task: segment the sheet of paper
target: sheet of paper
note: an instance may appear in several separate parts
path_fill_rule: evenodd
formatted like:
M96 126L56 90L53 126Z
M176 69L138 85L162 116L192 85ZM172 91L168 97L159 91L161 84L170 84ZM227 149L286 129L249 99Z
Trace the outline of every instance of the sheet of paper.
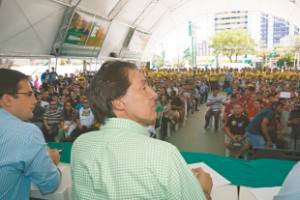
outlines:
M216 187L225 185L229 185L230 183L230 181L228 180L213 169L207 165L203 162L199 162L201 163L197 163L189 164L190 169L191 168L196 168L201 167L203 170L211 175L213 183L213 187Z
M62 172L66 169L66 165L60 164L56 167L58 167L61 172Z
M279 98L284 98L288 99L291 98L291 93L289 92L280 92L279 96L281 97Z
M244 187L248 189L249 189L250 192L255 196L257 200L273 200L274 196L278 194L281 188L281 187L277 186L279 187L268 187L258 188Z

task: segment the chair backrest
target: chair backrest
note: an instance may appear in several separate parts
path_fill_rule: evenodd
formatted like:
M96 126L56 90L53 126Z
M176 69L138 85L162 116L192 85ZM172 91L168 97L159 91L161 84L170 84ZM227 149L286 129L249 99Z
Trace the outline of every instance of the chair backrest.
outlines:
M249 159L267 158L285 160L292 160L296 161L300 160L300 152L298 151L287 150L281 149L260 148L256 148L252 150L252 151L249 155Z

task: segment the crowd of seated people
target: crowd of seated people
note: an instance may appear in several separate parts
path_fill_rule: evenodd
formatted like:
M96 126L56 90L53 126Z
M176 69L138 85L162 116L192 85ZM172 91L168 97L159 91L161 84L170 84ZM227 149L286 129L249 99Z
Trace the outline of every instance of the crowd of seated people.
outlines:
M211 118L215 119L215 130L219 128L219 120L222 116L225 132L228 137L225 144L233 156L239 157L250 148L246 132L257 136L256 130L262 131L261 138L268 147L279 148L286 146L284 139L291 126L293 137L298 137L300 118L299 83L300 73L293 71L250 70L246 69L241 71L229 70L201 70L192 72L187 70L177 71L145 71L149 82L158 94L156 113L158 118L154 127L170 123L175 125L184 123L188 116L198 109L201 104L208 107L205 117L206 121L205 128L209 128ZM71 77L57 75L53 69L51 73L46 71L41 78L43 84L33 83L37 100L32 121L42 130L47 141L73 141L80 135L92 130L99 128L89 104L88 100L84 95L84 90L88 86L91 76L83 74ZM228 94L226 99L218 97L220 87ZM31 99L33 92L28 92L15 94L26 94ZM77 153L83 150L79 147ZM153 100L155 95L153 91Z
M89 131L97 129L99 125L95 120L87 99L84 95L84 91L88 84L92 76L82 74L69 76L68 75L62 76L57 74L53 68L51 72L47 71L42 74L41 79L41 85L36 80L32 83L35 90L37 102L36 106L33 112L34 116L32 122L38 126L42 131L47 142L52 141L60 142L65 141L73 141L80 135Z
M168 135L168 126L172 126L170 127L173 128L178 125L179 127L184 124L185 120L189 117L189 115L199 110L200 105L206 103L209 90L209 83L205 79L198 77L194 77L187 71L179 71L178 73L171 71L149 71L147 75L149 83L154 89L158 93L157 105L157 109L158 117L156 127L160 125L160 139L165 139Z
M300 73L294 70L246 69L239 70L225 69L199 70L195 71L181 70L175 70L153 71L148 72L148 77L152 86L154 87L159 95L159 106L163 108L157 110L163 113L159 115L163 120L157 120L158 123L162 121L162 130L166 130L165 125L167 120L173 124L177 123L181 124L191 112L196 111L201 104L206 103L207 108L205 128L209 128L210 119L214 117L215 127L216 131L222 123L227 137L225 141L225 145L230 151L231 155L238 157L250 148L246 136L247 128L256 117L257 119L269 109L272 110L275 104L281 107L280 112L276 111L269 122L265 125L270 135L270 141L272 141L272 148L290 148L291 142L297 136L295 127L299 126L299 116L292 113L300 113L300 109L299 105L300 99L298 96L300 89ZM238 104L240 108L240 113L234 115L234 105ZM216 90L215 96L209 92ZM220 94L219 88L224 90ZM212 102L217 99L221 102ZM293 131L290 137L291 127ZM213 112L214 108L218 112ZM162 138L166 135L162 133ZM226 97L223 98L225 92Z
M200 106L208 106L208 111L205 116L206 120L205 128L209 128L211 118L215 118L215 129L218 129L222 121L229 140L224 141L226 146L234 155L241 155L233 151L244 152L246 147L250 146L245 141L246 127L239 124L234 118L234 105L238 104L241 108L242 115L248 119L249 123L265 108L271 107L274 102L280 102L283 106L281 113L277 113L268 124L269 133L274 147L281 148L286 147L286 138L290 132L290 126L294 131L299 119L294 114L290 117L294 118L289 121L289 114L295 112L299 103L298 93L300 90L300 74L298 71L288 70L283 71L266 69L262 70L250 69L235 70L227 69L198 70L194 71L185 69L181 70L171 70L145 71L149 83L154 89L158 95L156 112L158 113L156 122L153 127L160 127L159 139L163 139L167 138L168 126L174 127L182 125L190 114L198 110ZM47 141L73 141L80 135L91 130L97 129L100 125L95 121L87 99L84 95L84 91L92 77L92 75L83 74L67 76L56 75L55 70L50 71L46 71L42 76L40 85L34 80L33 85L36 91L37 102L32 122L41 128ZM220 96L226 95L226 98L220 99L221 103L216 113L213 112L214 105L211 102L213 95L211 91L215 89L222 89ZM233 138L242 138L241 147L238 146L238 139ZM233 130L238 126L244 130ZM291 96L282 96L283 92ZM293 130L293 138L297 135ZM241 137L237 137L233 134L241 135Z
M229 139L225 141L225 146L230 150L232 154L238 157L251 146L247 143L246 134L254 132L256 134L250 134L250 137L254 136L260 132L264 141L264 146L270 148L290 148L291 141L298 135L293 132L292 139L289 133L291 132L290 127L296 127L300 122L296 120L291 121L294 115L290 114L297 111L300 100L298 96L299 90L299 72L292 70L264 70L246 69L240 71L234 70L230 70L218 72L218 70L208 73L213 73L217 76L224 76L224 80L229 76L228 81L222 81L218 80L219 85L223 87L228 96L225 102L225 106L223 114L225 132ZM240 105L242 115L238 117L234 110L235 105ZM264 147L261 145L251 144L252 147Z

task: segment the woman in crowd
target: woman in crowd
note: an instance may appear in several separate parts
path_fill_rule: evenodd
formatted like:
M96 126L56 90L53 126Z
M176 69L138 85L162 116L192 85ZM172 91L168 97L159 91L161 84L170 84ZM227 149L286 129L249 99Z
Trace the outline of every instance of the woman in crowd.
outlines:
M58 134L55 139L57 141L55 142L60 142L65 138L71 137L70 136L73 130L75 130L76 126L76 122L77 112L72 106L71 102L65 102L64 105L62 115L62 120Z

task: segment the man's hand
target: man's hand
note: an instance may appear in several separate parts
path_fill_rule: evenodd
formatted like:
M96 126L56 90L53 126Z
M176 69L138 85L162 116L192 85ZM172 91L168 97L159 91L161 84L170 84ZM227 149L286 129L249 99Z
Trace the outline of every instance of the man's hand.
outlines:
M210 195L212 188L213 182L212 184L212 179L210 175L211 174L209 174L202 170L203 169L199 167L199 168L192 169L192 170L198 181L202 187L203 191L208 195Z
M55 165L59 165L58 164L60 160L60 156L59 153L57 149L48 149L48 153L52 160Z

